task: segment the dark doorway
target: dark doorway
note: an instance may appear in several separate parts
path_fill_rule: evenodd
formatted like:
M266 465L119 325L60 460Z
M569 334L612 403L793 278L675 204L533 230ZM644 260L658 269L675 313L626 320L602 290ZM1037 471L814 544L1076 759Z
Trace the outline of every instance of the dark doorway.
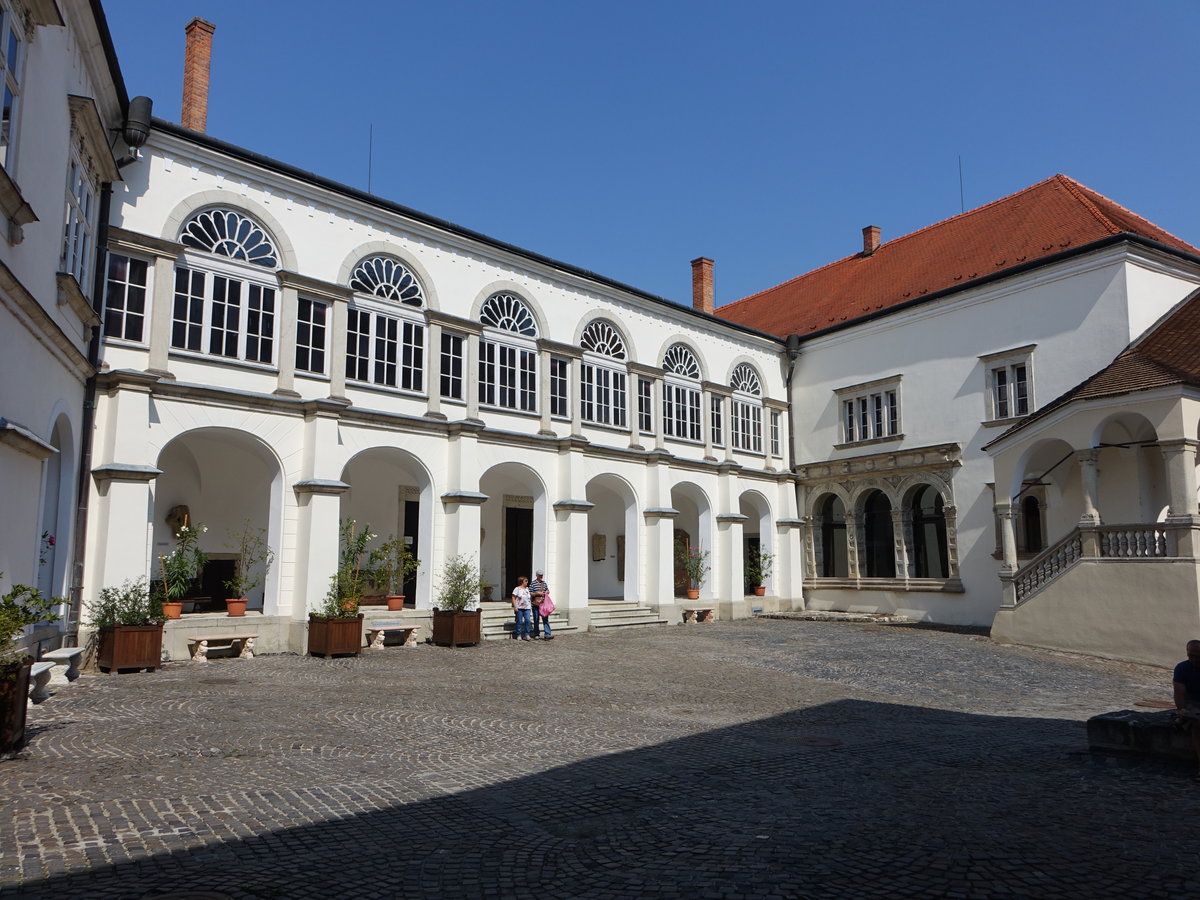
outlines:
M867 577L892 578L896 577L895 552L891 504L887 496L877 489L869 495L864 505L865 570L863 574Z
M225 583L233 578L236 570L237 559L210 559L205 563L199 579L198 592L195 594L193 612L225 612L225 601L230 595ZM193 600L190 595L184 600Z
M507 599L519 576L533 577L532 543L533 535L533 509L506 507L505 512L505 538L503 584L499 593L499 599Z
M409 550L415 558L419 558L418 553L419 544L420 506L419 501L409 501L404 502L403 526L402 533ZM417 573L413 572L403 583L402 592L406 596L405 606L416 608Z
M746 537L744 541L743 572L744 590L744 594L749 595L753 594L757 584L753 583L746 570L746 565L745 561L756 556L760 549L761 545L761 540L758 535Z
M684 597L691 585L682 561L690 549L690 534L683 529L675 528L674 533L674 592L676 597Z

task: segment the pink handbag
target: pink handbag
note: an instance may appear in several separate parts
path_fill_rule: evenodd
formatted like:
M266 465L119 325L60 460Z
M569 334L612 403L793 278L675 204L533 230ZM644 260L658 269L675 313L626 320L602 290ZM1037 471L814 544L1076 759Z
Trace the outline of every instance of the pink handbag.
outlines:
M538 608L539 613L544 617L549 615L556 610L556 605L552 599L549 591L546 591L544 595L541 603Z

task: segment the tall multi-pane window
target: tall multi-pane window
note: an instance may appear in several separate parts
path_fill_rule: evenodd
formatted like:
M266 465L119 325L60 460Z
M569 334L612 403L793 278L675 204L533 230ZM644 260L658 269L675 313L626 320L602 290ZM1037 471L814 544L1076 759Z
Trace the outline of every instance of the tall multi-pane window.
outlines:
M777 457L781 455L781 415L779 411L772 410L770 414L770 451L772 455Z
M654 430L652 410L652 380L647 378L638 378L638 427L640 432L644 434L652 434Z
M853 443L897 437L901 436L899 394L899 377L881 382L872 382L865 385L842 389L837 392L842 411L842 431L843 443Z
M374 255L361 260L352 271L349 285L354 292L348 320L346 374L351 380L420 393L424 388L425 327L419 311L426 305L423 291L415 275L399 260L384 255Z
M275 270L278 258L272 242L261 226L233 209L213 209L200 212L185 222L179 241L191 250L176 268L171 338L171 348L235 360L265 364L274 363L276 311L276 289L262 270Z
M106 337L139 342L144 341L147 289L149 266L146 261L110 252L108 257L105 304L104 332Z
M568 399L568 375L569 361L559 357L551 357L550 362L550 393L551 415L557 417L565 417L569 416Z
M23 27L14 15L11 0L0 0L0 65L3 77L3 99L0 108L0 165L11 172L13 159L12 148L15 144L16 126L22 90L21 79L24 52Z
M440 395L445 398L460 400L464 399L464 336L443 332L441 342L440 369Z
M295 367L299 371L325 375L326 365L328 307L326 303L303 297L298 298L297 316L296 356Z
M993 417L997 419L1026 416L1029 412L1028 369L1026 363L1018 363L992 369Z
M763 415L761 382L753 367L743 363L735 367L731 380L731 386L734 392L731 404L731 430L732 442L735 449L757 453L762 453L762 437Z
M480 353L478 377L480 402L485 405L508 409L535 412L537 408L537 352L536 348L537 326L532 314L521 298L509 292L499 292L488 297L481 308L480 320L488 329L479 343Z
M623 339L613 326L602 320L595 320L587 325L583 332L580 343L585 352L580 365L580 389L581 417L584 421L626 428L627 377L623 364L628 357Z
M98 190L97 179L86 164L79 148L72 146L67 179L64 239L60 263L60 270L71 274L85 293L90 293L91 260L94 254L94 236L96 224L96 201Z
M722 398L718 396L712 396L710 399L710 431L712 442L714 446L723 446Z
M663 432L669 437L699 442L702 438L700 417L701 401L700 383L701 373L699 364L691 350L684 344L677 343L670 346L664 355L663 366L665 375L663 386Z

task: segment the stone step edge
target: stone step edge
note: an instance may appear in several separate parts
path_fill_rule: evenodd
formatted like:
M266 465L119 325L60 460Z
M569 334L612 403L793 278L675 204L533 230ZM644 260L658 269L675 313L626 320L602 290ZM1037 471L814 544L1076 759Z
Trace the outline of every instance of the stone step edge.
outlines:
M761 613L754 618L824 622L849 622L879 624L915 624L916 620L906 616L893 614L855 613L831 611L795 612Z

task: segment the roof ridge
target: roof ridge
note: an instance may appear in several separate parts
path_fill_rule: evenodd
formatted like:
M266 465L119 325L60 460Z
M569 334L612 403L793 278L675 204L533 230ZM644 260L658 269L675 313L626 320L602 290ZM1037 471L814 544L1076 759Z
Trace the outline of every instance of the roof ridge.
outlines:
M892 246L957 220L962 220L1053 182L1059 176L1055 175L985 204L948 217L887 241L882 242L875 253L879 253L884 247ZM726 310L736 305L787 285L800 281L824 270L860 256L861 252L852 254L830 262L815 269L810 270L785 281L768 287L739 299L722 305L717 309ZM1107 223L1108 227L1113 228L1112 223Z
M1089 198L1082 192L1083 185L1060 173L1052 176L1078 201L1112 234L1118 234L1123 231ZM1104 196L1105 201L1110 199Z

